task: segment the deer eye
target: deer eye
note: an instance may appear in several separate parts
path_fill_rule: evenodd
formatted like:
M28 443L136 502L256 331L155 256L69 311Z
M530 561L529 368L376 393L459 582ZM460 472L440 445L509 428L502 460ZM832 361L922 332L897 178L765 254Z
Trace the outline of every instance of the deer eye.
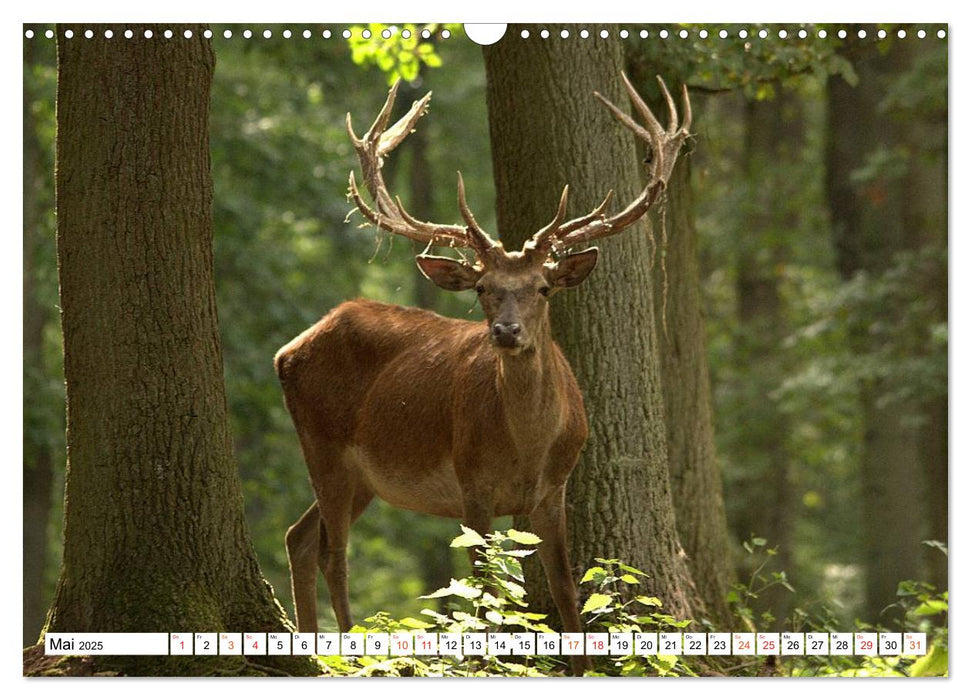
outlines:
M476 293L480 295L484 293L485 290L484 285L480 284L476 284L475 289Z
M548 286L543 286L538 289L540 294L544 296L548 296L551 290L552 289Z

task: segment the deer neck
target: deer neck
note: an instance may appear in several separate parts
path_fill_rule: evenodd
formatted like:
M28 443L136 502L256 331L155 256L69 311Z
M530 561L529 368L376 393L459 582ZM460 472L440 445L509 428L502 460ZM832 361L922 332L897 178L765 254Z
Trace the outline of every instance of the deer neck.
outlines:
M543 326L537 334L533 346L517 355L498 354L498 367L497 380L499 392L507 409L509 420L525 424L535 421L536 417L550 410L559 394L559 387L556 381L554 345L550 331L548 318L544 318Z

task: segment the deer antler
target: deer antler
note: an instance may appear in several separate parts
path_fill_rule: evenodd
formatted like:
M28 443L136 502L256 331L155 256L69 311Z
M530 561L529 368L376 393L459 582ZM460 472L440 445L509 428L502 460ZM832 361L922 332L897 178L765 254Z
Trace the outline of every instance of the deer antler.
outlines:
M346 124L348 133L359 159L364 183L374 202L373 208L362 199L353 170L349 177L349 194L364 217L382 229L428 245L470 247L481 257L488 250L498 245L476 222L466 200L464 183L460 172L458 175L458 195L459 209L467 225L443 225L418 220L407 212L399 199L388 192L381 171L384 157L393 151L414 129L417 122L427 111L431 96L430 92L414 103L407 113L391 127L387 128L400 80L390 88L387 100L370 128L362 138L358 138L353 130L351 114L347 113Z
M665 187L673 169L680 150L688 136L692 118L690 101L686 87L682 87L683 122L678 126L678 116L674 101L663 80L657 76L669 110L669 125L665 130L623 72L622 79L631 101L645 123L643 127L596 91L594 95L601 100L620 122L649 144L651 152L651 176L648 183L638 196L619 213L608 218L604 214L614 192L609 192L601 204L587 215L564 223L566 206L567 188L563 191L557 213L552 222L534 235L527 245L541 251L561 249L618 233L636 222L649 210Z

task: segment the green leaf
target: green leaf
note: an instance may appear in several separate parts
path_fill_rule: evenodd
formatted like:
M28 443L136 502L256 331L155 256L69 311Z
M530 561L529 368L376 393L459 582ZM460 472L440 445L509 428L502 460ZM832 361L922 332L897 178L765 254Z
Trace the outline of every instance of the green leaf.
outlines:
M435 620L438 625L443 627L448 625L452 622L448 617L436 611L426 608L419 611L424 615L428 616Z
M604 608L612 603L612 596L600 593L594 593L586 601L581 611L581 614L590 612Z
M536 545L542 542L541 538L534 534L533 533L520 531L513 529L509 529L506 534L508 538L520 544L527 545Z
M948 672L948 651L933 644L927 655L919 659L910 667L909 672L910 676L915 677L946 676Z
M635 600L645 606L658 607L662 607L662 602L658 597L637 596Z
M517 613L518 616L530 620L536 621L545 619L548 615L541 613L524 612L520 613Z
M461 528L464 534L453 539L450 545L452 547L465 547L484 546L487 544L485 539L475 531L461 524Z
M421 57L423 61L427 66L432 67L441 67L443 64L442 59L437 54L431 53Z
M463 578L461 581L452 579L450 585L446 588L441 588L430 594L419 597L425 599L439 598L454 595L467 599L474 599L482 595L481 589L468 585Z
M640 582L638 578L630 574L625 574L620 577L620 580L626 583L631 584L637 584Z
M673 668L676 664L678 660L678 656L664 655L658 655L655 660L656 666L658 670L662 675Z
M526 590L518 584L512 581L505 580L499 582L513 597L520 600L526 596Z
M484 591L482 595L481 604L493 608L501 608L503 604L503 599L498 598L488 591Z
M607 573L602 567L596 566L588 569L584 574L580 581L581 584L586 582L595 580L599 577L600 581Z
M432 626L432 625L423 621L410 617L405 617L399 621L402 626L411 628L416 629L426 629Z
M460 611L453 611L452 614L453 618L464 626L474 629L483 629L487 627L486 623L477 617L468 613Z
M501 625L503 622L503 618L502 614L494 610L490 610L485 613L485 618L489 621L497 625Z
M924 602L915 609L914 608L913 614L919 616L928 616L937 614L948 611L948 602L941 600L929 600Z
M620 563L619 568L623 571L628 572L636 575L648 577L650 576L647 573L628 565Z

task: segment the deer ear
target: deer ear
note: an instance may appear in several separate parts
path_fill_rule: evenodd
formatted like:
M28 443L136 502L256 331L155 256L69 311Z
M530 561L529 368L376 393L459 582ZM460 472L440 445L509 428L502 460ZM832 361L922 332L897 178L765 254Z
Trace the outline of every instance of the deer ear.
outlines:
M583 282L596 265L599 253L598 248L593 247L586 250L566 256L555 263L547 266L547 277L552 285L559 288L567 288L574 287Z
M441 256L420 255L416 257L417 265L424 276L441 288L450 291L461 291L473 288L481 276L481 271L465 263Z

